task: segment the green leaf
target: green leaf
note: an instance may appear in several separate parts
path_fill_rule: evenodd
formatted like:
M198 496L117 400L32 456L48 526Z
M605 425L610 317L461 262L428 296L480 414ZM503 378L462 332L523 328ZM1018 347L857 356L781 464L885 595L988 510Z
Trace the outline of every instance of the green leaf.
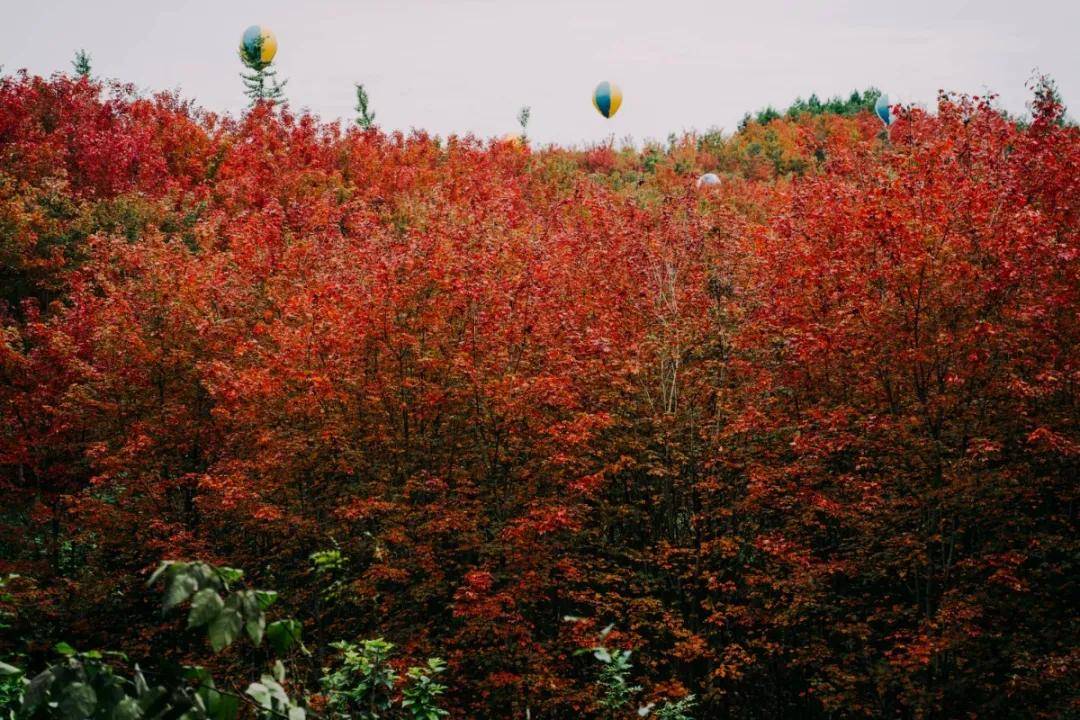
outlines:
M219 575L224 581L227 584L237 582L243 577L244 573L243 571L235 568L227 567L218 567L217 571Z
M299 706L291 706L288 711L288 720L305 720L306 712L304 708Z
M147 586L152 586L161 576L165 572L171 568L176 567L181 567L183 563L176 563L172 561L163 561L151 576L147 582Z
M185 573L196 581L198 590L207 587L212 587L216 589L222 589L223 585L222 577L218 572L216 568L204 562L196 562L189 564L186 568Z
M296 643L300 640L302 627L300 622L294 619L287 619L273 622L266 627L266 637L277 652L284 653Z
M166 611L186 601L192 594L198 590L198 582L192 577L183 573L178 573L172 577L164 596L163 605L163 610Z
M261 676L260 683L268 689L272 699L277 701L280 706L288 706L290 703L289 697L281 685L272 675L265 674Z
M217 653L232 643L240 633L243 623L240 613L235 608L227 607L221 611L210 625L209 630L209 636L212 648Z
M255 589L254 594L260 606L263 610L267 609L277 601L278 597L278 593L276 591L256 590Z
M265 615L255 591L242 591L232 595L239 600L231 606L241 608L245 623L245 628L256 646L260 645L265 631Z
M22 675L24 671L16 667L0 661L0 677L15 676Z
M261 707L268 710L272 710L271 692L266 686L260 683L251 683L245 692L249 696Z
M211 673L205 668L201 666L183 666L183 675L184 679L191 681L200 686L205 686L214 687L214 684Z
M217 617L224 607L224 602L218 593L213 589L205 588L194 595L188 617L188 628L193 628L212 623Z
M76 655L77 651L69 644L67 642L61 641L54 646L54 651L64 656L69 657Z
M138 720L142 715L142 710L137 700L131 697L124 697L115 707L112 712L112 720Z
M232 695L224 695L219 693L217 702L211 712L210 710L210 715L213 720L236 720L239 712L239 698Z
M280 683L284 682L285 678L285 669L283 663L279 660L275 660L272 670L272 674L275 680Z
M48 694L56 678L51 669L42 672L34 677L26 688L23 699L22 712L21 714L27 717L32 716Z
M214 715L222 697L221 693L214 688L213 682L208 673L206 673L205 680L197 683L197 695L207 715Z
M245 628L253 643L257 646L261 644L264 634L266 626L265 617L260 611L256 616L248 618L245 623Z
M81 682L73 682L64 689L63 696L59 704L60 713L65 720L85 720L93 714L97 704L96 692L90 686Z
M134 682L136 694L137 697L141 697L149 693L149 688L144 675L137 662L134 669Z

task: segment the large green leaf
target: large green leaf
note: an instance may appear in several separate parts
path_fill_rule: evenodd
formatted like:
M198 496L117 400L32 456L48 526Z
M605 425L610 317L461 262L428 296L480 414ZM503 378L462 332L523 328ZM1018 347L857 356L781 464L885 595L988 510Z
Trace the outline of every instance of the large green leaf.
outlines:
M243 571L235 568L227 567L218 567L217 570L219 576L223 579L226 584L231 583L238 582L244 575Z
M259 599L257 593L253 591L242 591L235 594L239 601L235 606L241 608L245 623L245 628L256 647L261 644L265 628L265 615Z
M131 697L124 697L114 708L112 714L112 720L139 720L142 715L142 710L137 700Z
M163 610L166 611L186 601L192 594L198 590L198 582L192 577L184 573L178 573L172 577L164 596L163 605Z
M272 710L271 692L266 686L260 683L251 683L245 693L250 696L259 706L267 710Z
M245 623L245 628L253 643L257 646L261 644L266 626L265 617L261 612L253 617L248 617Z
M3 662L0 662L0 677L14 676L23 674L23 670Z
M193 628L212 623L218 616L224 607L224 602L218 593L213 588L206 588L197 592L193 597L188 618L188 627Z
M97 698L93 688L83 682L73 682L64 689L62 698L59 704L59 710L64 720L85 720L93 714L97 704Z
M254 594L261 608L264 610L268 609L278 598L278 594L276 591L256 590L255 589Z
M231 644L238 636L243 626L243 621L239 611L231 607L224 607L209 626L209 636L212 647L216 653Z
M45 699L56 678L51 668L40 673L33 678L24 692L22 711L27 716L33 715L37 708Z
M266 637L277 652L284 653L296 643L300 641L302 627L300 622L294 619L287 619L273 622L266 627Z
M219 693L217 701L214 707L209 713L210 717L214 720L236 720L239 712L239 698L233 695L224 695Z
M183 567L186 563L179 563L171 561L163 561L153 573L147 582L147 586L152 586L167 570L171 570L174 572L179 568Z
M260 684L266 687L271 697L279 706L284 707L289 705L290 701L288 696L281 684L271 675L267 674L263 674L260 680Z

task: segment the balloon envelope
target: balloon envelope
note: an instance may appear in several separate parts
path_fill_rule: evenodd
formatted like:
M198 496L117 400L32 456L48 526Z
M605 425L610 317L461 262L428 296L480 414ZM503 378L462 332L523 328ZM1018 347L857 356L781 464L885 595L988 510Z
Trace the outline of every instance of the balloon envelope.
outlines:
M715 173L707 173L699 177L696 183L697 187L700 187L704 185L714 185L720 183L720 179Z
M874 107L875 112L885 125L891 124L893 118L888 96L885 94L881 94L877 100Z
M241 51L249 61L254 62L270 63L275 58L277 47L276 37L269 29L258 25L254 25L247 28L242 36Z
M594 92L593 99L593 103L599 113L605 118L609 118L613 117L620 107L622 102L622 93L620 88L616 85L608 81L604 81L599 83Z

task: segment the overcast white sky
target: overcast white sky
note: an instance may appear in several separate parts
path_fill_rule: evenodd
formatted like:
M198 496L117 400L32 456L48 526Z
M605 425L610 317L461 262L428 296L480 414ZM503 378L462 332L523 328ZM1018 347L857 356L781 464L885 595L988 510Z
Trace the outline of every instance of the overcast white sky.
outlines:
M442 135L471 132L487 137L515 130L517 109L526 103L532 107L531 137L538 141L583 144L608 138L666 138L669 132L714 127L733 129L743 114L769 104L787 106L796 96L844 94L872 84L886 90L894 101L932 103L939 87L976 93L994 90L1007 110L1022 112L1028 95L1023 85L1035 66L1055 77L1074 118L1080 114L1080 3L1076 0L808 0L802 3L767 0L269 0L254 2L231 0L0 0L0 63L6 73L22 68L44 75L69 68L73 52L82 46L92 54L95 74L129 81L146 90L174 89L215 111L239 111L244 105L236 49L244 28L262 23L277 33L279 74L290 79L287 92L293 108L308 108L327 119L353 116L353 81L367 85L378 122L384 129L423 128ZM591 89L604 78L618 83L624 90L624 106L612 121L603 120L591 106Z

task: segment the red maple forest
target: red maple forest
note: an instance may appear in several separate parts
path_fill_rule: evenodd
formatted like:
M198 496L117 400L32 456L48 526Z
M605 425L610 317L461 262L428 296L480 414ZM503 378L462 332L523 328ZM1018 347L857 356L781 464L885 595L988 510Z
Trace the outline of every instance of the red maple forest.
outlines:
M242 569L302 622L307 649L288 659L292 688L316 687L331 641L383 637L397 644L396 664L442 656L451 718L615 718L596 708L593 665L577 653L613 622L609 645L633 650L632 677L645 701L696 695L696 718L1061 718L1077 713L1080 658L1077 515L1080 433L1080 137L1050 93L1036 89L1031 121L1010 119L984 98L944 94L932 110L906 109L886 131L873 115L802 114L642 149L563 149L348 128L263 104L237 118L210 114L173 95L143 96L124 86L22 73L0 78L0 570L18 575L6 588L0 654L40 669L55 643L122 650L135 659L168 652L240 679L257 676L266 657L247 645L213 655L203 641L157 648L184 628L158 611L144 584L162 559L199 559ZM715 170L721 183L695 189L695 177ZM332 567L313 565L312 553L335 550Z

